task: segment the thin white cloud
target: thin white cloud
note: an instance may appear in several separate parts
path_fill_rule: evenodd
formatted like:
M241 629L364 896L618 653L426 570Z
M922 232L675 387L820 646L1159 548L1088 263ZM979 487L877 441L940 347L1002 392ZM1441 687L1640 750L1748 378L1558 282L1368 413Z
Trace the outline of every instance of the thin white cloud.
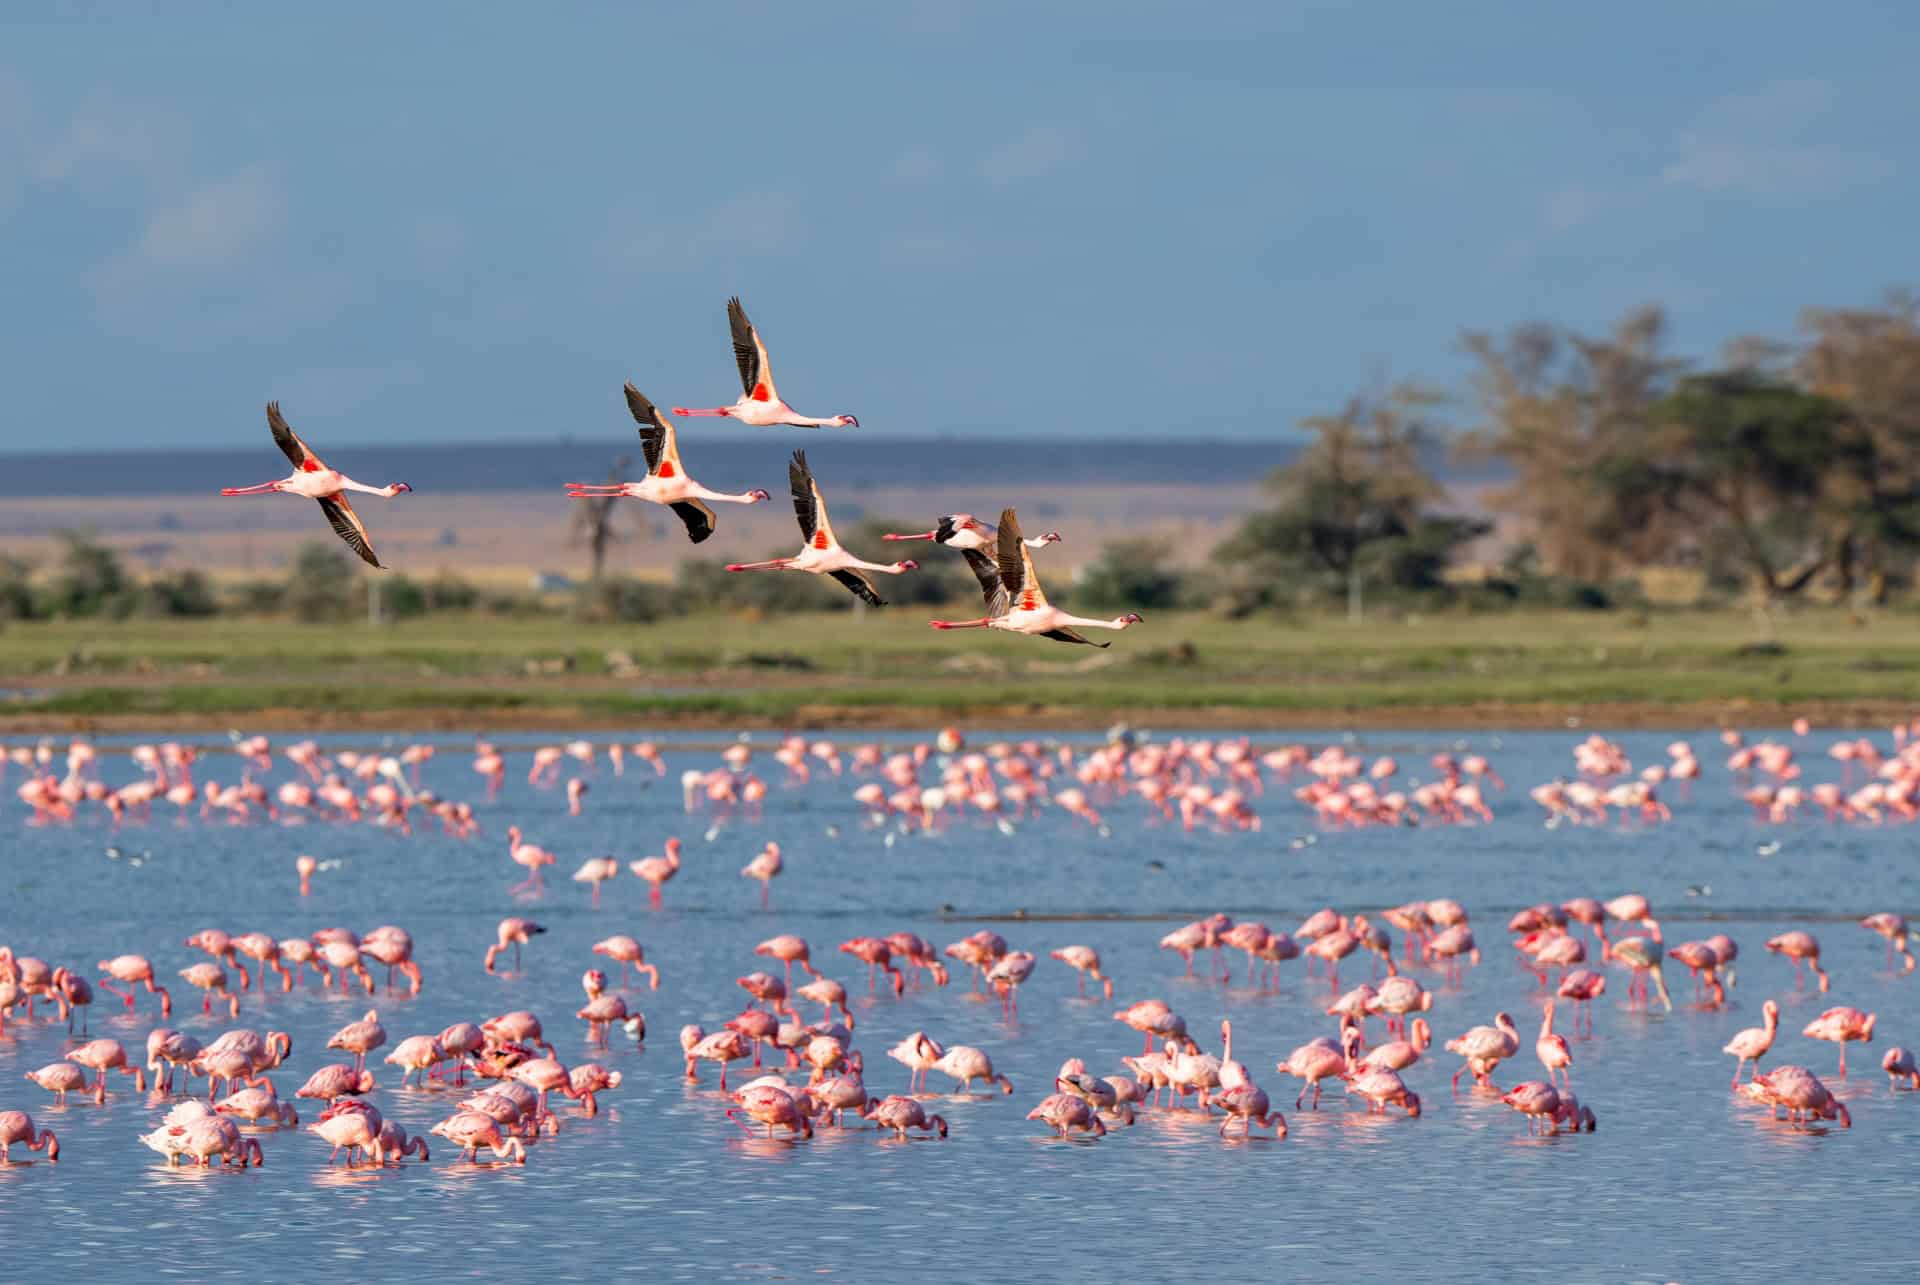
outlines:
M736 247L761 252L777 250L785 244L790 234L791 204L784 196L756 196L731 199L714 210L707 220L706 239L726 247Z
M1073 151L1072 136L1063 127L1047 125L1033 127L1017 137L991 150L982 161L982 173L988 182L997 186L1040 178L1056 170L1069 159Z
M912 181L927 181L937 176L940 171L939 157L928 147L923 145L914 145L903 151L895 160L894 171L897 178Z
M174 203L156 210L150 215L135 254L143 263L160 268L214 268L227 266L248 257L272 236L282 220L286 202L262 170L250 169L205 184Z
M247 169L204 184L150 211L137 243L94 270L88 279L97 303L108 312L123 313L138 306L155 287L193 285L227 277L231 270L250 262L273 241L283 221L287 202L263 169Z
M1833 128L1830 118L1835 96L1831 86L1820 80L1802 78L1777 81L1709 102L1676 140L1673 157L1660 169L1660 181L1667 186L1713 194L1738 192L1759 196L1801 196L1877 180L1893 170L1888 159L1858 146L1847 127Z
M32 179L41 184L55 184L101 174L111 177L130 172L150 181L163 178L167 170L168 143L148 115L108 102L96 102L80 107L48 142L38 148L32 164Z
M1609 203L1606 193L1586 185L1574 183L1564 185L1548 195L1545 204L1545 220L1550 232L1557 234L1571 231L1590 221L1603 211Z

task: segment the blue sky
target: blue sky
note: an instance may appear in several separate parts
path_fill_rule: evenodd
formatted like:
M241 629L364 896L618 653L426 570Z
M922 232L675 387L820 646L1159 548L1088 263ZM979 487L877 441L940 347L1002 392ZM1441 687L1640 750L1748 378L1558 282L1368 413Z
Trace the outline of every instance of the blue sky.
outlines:
M872 433L1255 436L1283 431L1383 373L1459 380L1458 332L1539 317L1593 329L1643 301L1670 305L1680 347L1702 355L1743 332L1788 333L1801 306L1870 303L1889 285L1911 283L1920 99L1911 89L1920 8L1857 3L1397 4L903 3L870 4L438 5L212 6L42 5L10 13L0 51L0 451L265 442L259 404L275 396L317 444L595 436L627 432L618 385L629 377L662 404L715 405L736 395L722 303L738 291L767 339L784 394L810 413L855 412Z

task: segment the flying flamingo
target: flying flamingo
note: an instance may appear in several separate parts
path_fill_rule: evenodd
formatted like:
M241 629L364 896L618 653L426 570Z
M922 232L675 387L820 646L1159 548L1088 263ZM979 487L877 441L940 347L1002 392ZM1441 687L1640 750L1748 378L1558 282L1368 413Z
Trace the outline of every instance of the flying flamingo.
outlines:
M990 604L1001 586L997 560L998 527L967 514L942 515L933 531L912 534L886 533L881 539L893 542L930 540L960 552L978 581ZM1038 549L1062 540L1059 531L1049 531L1040 536L1027 538L1022 542L1029 548Z
M935 629L990 628L1049 638L1057 641L1107 647L1108 643L1096 644L1076 631L1074 626L1123 630L1143 620L1136 612L1107 620L1075 616L1050 606L1039 582L1028 547L1021 535L1016 510L1004 509L998 529L997 584L991 586L980 576L988 614L972 621L929 621Z
M1742 1029L1723 1048L1722 1052L1738 1058L1732 1084L1736 1089L1740 1083L1740 1070L1748 1062L1754 1063L1754 1075L1759 1075L1758 1062L1771 1048L1777 1034L1779 1011L1778 1003L1770 999L1763 1004L1763 1027Z
M597 498L620 497L640 499L668 506L682 521L693 544L708 540L715 528L715 514L703 501L750 504L767 501L770 493L758 488L739 494L718 493L698 484L687 474L678 454L675 427L630 382L624 386L628 407L638 425L649 475L640 482L598 484L567 482L569 498Z
M633 874L650 884L650 902L657 907L661 904L662 886L676 875L681 865L681 842L675 837L669 837L664 844L665 856L651 856L628 863Z
M833 532L824 498L808 467L804 451L795 451L789 466L790 487L798 523L805 544L796 556L751 563L733 563L726 566L727 571L787 570L829 575L871 606L886 605L865 572L899 574L919 568L917 562L908 559L884 565L858 559L838 544Z
M249 487L222 489L221 494L228 497L285 492L317 499L333 530L367 563L377 568L382 567L371 546L365 528L344 493L349 490L389 498L413 490L405 481L382 487L364 485L325 465L283 419L277 402L269 402L266 411L273 438L295 467L288 477Z
M765 346L736 296L729 299L727 311L735 356L743 388L743 395L730 407L705 409L673 408L673 414L691 417L731 417L753 426L860 427L857 418L849 413L823 418L800 415L782 400L775 387Z

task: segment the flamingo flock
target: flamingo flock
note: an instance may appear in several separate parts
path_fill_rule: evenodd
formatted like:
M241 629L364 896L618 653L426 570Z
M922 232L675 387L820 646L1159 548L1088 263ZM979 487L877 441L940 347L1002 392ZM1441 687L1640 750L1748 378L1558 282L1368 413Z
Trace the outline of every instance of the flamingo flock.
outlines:
M102 941L94 969L0 943L0 1035L29 1039L52 1023L83 1027L59 1055L25 1074L45 1110L116 1109L131 1096L157 1115L128 1133L174 1165L254 1169L301 1123L351 1169L429 1160L427 1136L443 1138L462 1161L523 1164L572 1117L586 1121L640 1069L610 1066L599 1050L646 1045L644 998L662 990L662 968L633 933L606 934L577 962L583 998L564 1001L589 1056L565 1058L538 1014L520 1007L427 1030L390 1029L427 986L412 932L393 923L282 936L228 923L148 942ZM1421 1121L1445 1099L1486 1097L1524 1116L1528 1133L1592 1132L1599 1116L1573 1089L1606 1052L1593 1038L1595 1004L1622 969L1627 1012L1679 1017L1725 1010L1740 980L1740 945L1725 933L1677 942L1643 893L1539 901L1507 916L1512 968L1538 1011L1462 1012L1455 996L1466 970L1488 966L1467 907L1443 896L1347 911L1329 905L1288 924L1217 913L1153 932L1190 1012L1216 985L1265 1003L1304 1001L1326 1029L1273 1063L1271 1073L1297 1081L1294 1113L1328 1110L1327 1089L1369 1116ZM866 1127L891 1140L943 1140L964 1117L933 1109L926 1082L936 1072L979 1107L1017 1095L991 1044L949 1040L938 1015L956 967L967 971L966 999L996 1003L1010 1038L1018 1037L1022 988L1096 985L1143 1047L1098 1076L1094 1049L1070 1049L1024 1117L1057 1136L1088 1142L1123 1134L1149 1110L1199 1112L1224 1140L1288 1139L1284 1102L1236 1052L1234 1023L1221 1019L1217 1049L1143 977L1118 977L1094 947L1065 939L1016 941L987 926L942 945L879 921L821 952L797 933L773 934L742 955L737 1015L679 1029L679 1077L696 1086L711 1063L719 1117L757 1136L807 1141L820 1130ZM1251 802L1296 774L1308 779L1293 794L1328 828L1492 824L1487 798L1507 785L1480 755L1434 755L1432 779L1393 790L1398 764L1337 748L1257 750L1245 740L1113 738L1094 749L1012 740L972 749L954 728L905 750L792 737L772 748L731 744L716 767L687 769L680 794L689 820L750 821L754 790L850 786L854 813L891 838L973 825L1014 830L1057 807L1071 827L1102 827L1131 799L1133 822L1247 835L1260 829ZM4 761L29 770L28 825L121 830L148 820L126 790L181 802L177 822L413 832L406 819L424 806L456 840L480 832L473 808L447 803L422 783L433 745L374 755L234 736L235 787L212 786L217 751L172 742L131 747L132 783L107 787L108 757L84 740L66 746L64 779L51 743L10 749ZM1791 996L1857 990L1865 979L1826 968L1814 933L1799 927L1768 938L1743 970L1768 989L1761 1024L1729 1039L1734 1094L1800 1126L1852 1125L1851 1110L1812 1069L1771 1061ZM621 867L646 885L651 908L683 869L715 874L669 834L652 856L583 855L571 881L549 888L541 874L560 857L534 837L547 824L532 814L505 828L508 863L525 875L501 894L523 903L558 900L572 913L630 914ZM670 775L658 745L572 742L532 750L528 781L582 806L586 777L642 764L642 783ZM309 996L348 998L364 1012L306 1050L305 1080L283 1096L295 1042L271 1015ZM502 918L466 958L509 985L526 978L526 953L553 949L540 920L519 912ZM1838 1046L1829 1079L1848 1083L1848 1045L1875 1041L1877 1013L1838 1003L1803 1024L1799 1038ZM1671 815L1580 796L1564 781L1548 825L1653 824ZM456 1093L446 1117L414 1137L381 1112L381 1093ZM859 1028L864 1035L896 1009L920 1020L872 1066L856 1038L857 966L868 968ZM1915 972L1904 916L1882 909L1857 922L1885 943L1885 978ZM57 1163L60 1142L23 1110L0 1111L0 1143ZM154 1021L141 1046L84 1033L98 993L113 997L130 1021ZM769 839L739 867L768 916L787 851ZM1895 753L1872 756L1855 740L1838 760L1885 783L1916 762L1909 732ZM1580 780L1632 774L1619 745L1589 736L1574 751ZM1794 755L1764 741L1730 770L1793 780ZM1895 1092L1920 1087L1913 1053L1896 1045L1879 1062ZM491 793L508 769L503 751L481 741L472 765ZM171 1026L179 984L201 991L199 1013ZM1437 1048L1456 1060L1446 1087L1422 1085ZM329 865L301 856L296 906ZM905 1081L868 1085L888 1060L903 1067ZM1693 976L1678 1004L1668 969L1677 963ZM1498 1084L1530 1058L1541 1078ZM820 967L843 955L852 986ZM228 1026L249 1007L266 1029ZM206 801L227 787L247 793L232 805ZM763 782L754 761L765 753L777 767ZM1901 819L1883 793L1878 822ZM1665 774L1700 789L1696 770ZM1698 764L1677 742L1673 764Z

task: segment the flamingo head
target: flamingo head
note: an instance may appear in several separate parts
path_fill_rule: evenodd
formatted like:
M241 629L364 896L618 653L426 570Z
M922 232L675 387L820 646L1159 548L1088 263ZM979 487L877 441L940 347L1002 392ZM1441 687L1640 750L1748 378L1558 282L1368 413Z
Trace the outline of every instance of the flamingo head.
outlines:
M391 490L394 495L410 493L414 490L411 485L405 482L396 482L391 485Z
M770 494L766 490L757 488L749 491L748 494L750 501L756 503L770 500Z
M1143 617L1137 613L1130 612L1121 617L1120 620L1124 626L1129 626L1135 624L1142 623Z
M1042 542L1049 544L1062 542L1064 537L1056 530L1051 530L1038 537Z
M912 559L906 559L900 561L895 564L897 570L904 572L920 569L918 562Z
M834 417L833 426L840 427L851 427L856 428L860 427L857 417L851 414L841 414Z

